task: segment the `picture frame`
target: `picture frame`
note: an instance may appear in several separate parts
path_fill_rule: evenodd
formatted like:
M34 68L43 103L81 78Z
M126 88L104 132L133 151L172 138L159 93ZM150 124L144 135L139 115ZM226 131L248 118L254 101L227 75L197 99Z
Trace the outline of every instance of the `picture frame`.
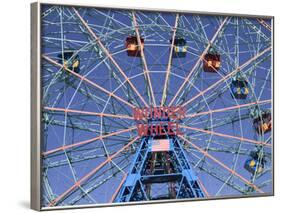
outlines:
M241 198L274 195L274 60L274 16L268 16L141 8L107 7L88 5L51 3L47 2L34 2L31 6L31 208L37 210L93 207L234 198Z

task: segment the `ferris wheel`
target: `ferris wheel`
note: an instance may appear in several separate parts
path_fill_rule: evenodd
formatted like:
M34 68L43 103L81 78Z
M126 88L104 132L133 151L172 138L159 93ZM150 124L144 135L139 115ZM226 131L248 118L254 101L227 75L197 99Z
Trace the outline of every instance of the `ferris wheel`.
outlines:
M66 206L125 202L121 194L129 180L136 165L149 165L150 174L157 174L158 179L153 176L153 181L139 186L139 191L143 190L143 195L131 193L131 197L125 201L162 200L184 198L197 199L259 195L272 193L272 72L272 33L271 20L258 18L161 12L45 5L42 9L41 22L42 37L41 41L42 65L41 71L42 93L42 130L43 134L42 153L42 206ZM145 137L140 135L133 109L171 109L179 106L185 109L184 115L176 122L182 134L162 137L160 149L173 145L176 155L166 155L170 150L165 150L159 154L159 150L146 159L141 155L146 143L149 148L149 140L158 140L154 133ZM190 171L187 175L196 185L194 194L180 192L180 187L186 188L190 181L183 185L177 185L175 175L171 177L175 166L167 166L174 156L182 156ZM168 174L170 183L167 188L163 187L163 177Z

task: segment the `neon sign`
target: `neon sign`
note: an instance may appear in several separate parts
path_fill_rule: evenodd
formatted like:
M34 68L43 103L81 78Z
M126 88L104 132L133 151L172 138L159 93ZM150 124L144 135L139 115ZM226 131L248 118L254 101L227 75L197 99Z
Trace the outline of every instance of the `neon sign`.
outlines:
M172 106L168 107L156 107L134 108L133 110L133 114L134 118L137 123L137 125L138 135L142 137L143 136L151 136L172 135L180 135L184 134L180 131L178 121L179 121L184 118L185 114L185 110L183 107L179 106L175 107Z

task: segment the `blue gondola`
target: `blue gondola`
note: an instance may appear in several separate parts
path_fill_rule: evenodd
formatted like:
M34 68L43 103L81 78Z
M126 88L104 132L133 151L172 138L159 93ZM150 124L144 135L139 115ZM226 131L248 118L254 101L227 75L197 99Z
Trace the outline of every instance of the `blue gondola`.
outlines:
M253 174L256 174L254 173L258 174L262 173L263 169L264 169L264 165L258 162L258 160L251 158L249 159L247 159L245 163L244 168L248 171Z
M172 57L175 58L182 58L186 56L188 45L187 47L186 40L184 38L180 37L176 37L174 41L173 53ZM169 41L172 43L172 40Z
M232 97L238 99L246 99L249 93L249 89L247 80L240 75L238 75L234 77L231 84Z
M252 152L251 155L251 157L245 161L244 168L249 172L252 174L261 174L263 172L265 165L265 160L261 155L260 158L258 152Z
M67 51L65 52L60 54L59 53L57 57L59 58L58 63L63 65L69 69L77 73L80 71L80 60L79 55L75 55L73 51Z

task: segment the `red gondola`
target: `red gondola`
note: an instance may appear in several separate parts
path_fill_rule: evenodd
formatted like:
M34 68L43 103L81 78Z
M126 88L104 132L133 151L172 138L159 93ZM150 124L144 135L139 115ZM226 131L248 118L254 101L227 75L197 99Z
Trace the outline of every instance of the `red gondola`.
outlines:
M206 72L218 72L219 68L220 70L221 63L220 56L219 54L215 54L207 53L204 57L203 66L203 70Z
M141 55L141 49L144 50L144 40L145 39L141 38L140 37L141 45L138 45L138 40L136 36L130 36L126 38L126 45L127 51L127 55L131 57L140 57Z
M270 131L272 126L271 116L271 112L269 111L264 111L266 112L262 112L261 115L254 119L253 124L255 129L258 134L262 134L266 133Z

